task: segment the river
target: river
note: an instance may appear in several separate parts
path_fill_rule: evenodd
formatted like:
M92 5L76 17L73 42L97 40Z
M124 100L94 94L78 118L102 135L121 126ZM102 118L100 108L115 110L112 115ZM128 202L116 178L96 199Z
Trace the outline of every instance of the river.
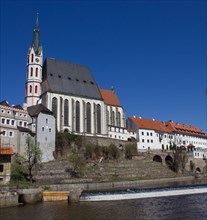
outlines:
M24 205L17 207L5 208L0 210L0 219L5 220L167 220L207 220L207 192L202 194L186 195L164 197L152 198L138 199L115 201L109 201L105 202L101 201L97 202L80 202L77 204L69 204L66 202L44 202L33 205Z

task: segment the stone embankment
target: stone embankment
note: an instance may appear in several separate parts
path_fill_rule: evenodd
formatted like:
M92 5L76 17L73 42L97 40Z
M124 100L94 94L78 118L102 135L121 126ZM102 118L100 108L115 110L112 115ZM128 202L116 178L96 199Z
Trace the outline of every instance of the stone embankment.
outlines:
M89 161L84 167L81 171L83 175L82 177L87 181L104 181L128 179L142 179L155 178L170 177L174 177L181 176L181 174L176 174L168 168L166 164L157 163L149 159L143 160L136 160L104 161L100 163L99 162L95 163L94 161ZM58 160L45 163L38 167L34 173L34 180L39 183L68 183L74 181L70 174L71 173L67 171L71 168L71 164L66 160Z
M137 189L163 187L175 186L180 185L184 185L195 182L198 183L207 183L207 176L205 176L197 182L194 176L186 176L188 177L164 178L160 179L138 180L130 181L108 182L99 182L68 184L54 184L44 185L37 189L20 189L22 190L12 188L13 192L9 192L11 190L7 187L3 188L7 193L0 194L0 208L4 207L17 206L21 204L30 204L43 201L57 201L64 200L68 202L79 202L82 192L97 191L109 191L114 190ZM45 192L45 187L47 189Z
M36 203L42 201L42 192L43 190L41 188L37 189L13 189L10 191L11 190L7 187L6 187L2 189L0 193L0 208L5 207L17 206L23 204L31 204Z

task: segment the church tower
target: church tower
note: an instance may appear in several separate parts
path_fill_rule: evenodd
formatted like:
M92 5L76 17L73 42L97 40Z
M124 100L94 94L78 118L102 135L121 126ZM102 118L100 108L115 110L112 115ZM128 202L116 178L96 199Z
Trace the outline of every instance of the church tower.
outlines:
M38 13L37 16L35 28L33 33L33 37L32 44L28 51L27 64L27 71L26 82L25 101L26 107L29 107L40 103L41 90L42 76L42 68L43 56L43 52L42 48L40 44L39 37L38 17Z

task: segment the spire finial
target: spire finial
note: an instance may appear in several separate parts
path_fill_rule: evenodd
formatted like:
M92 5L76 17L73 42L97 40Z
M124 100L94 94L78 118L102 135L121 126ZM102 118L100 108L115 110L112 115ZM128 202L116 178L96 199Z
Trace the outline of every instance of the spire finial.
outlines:
M38 30L38 20L39 12L37 12L36 25L35 30Z
M32 47L33 47L36 54L39 54L41 50L41 48L39 38L39 33L38 20L39 12L37 12L36 24L35 27L33 35Z

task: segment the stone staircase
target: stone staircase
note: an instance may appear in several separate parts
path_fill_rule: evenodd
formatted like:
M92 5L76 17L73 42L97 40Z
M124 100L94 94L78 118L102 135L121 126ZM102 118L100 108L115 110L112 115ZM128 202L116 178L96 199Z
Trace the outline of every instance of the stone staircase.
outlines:
M177 175L166 166L160 163L145 159L146 160L137 160L103 161L100 163L96 163L93 161L89 161L86 165L83 170L83 177L79 178L72 178L68 170L71 166L68 160L57 160L46 163L36 167L33 173L34 175L34 179L36 182L49 183L65 183L76 182L97 180L102 181L114 180L123 179L131 179L154 178L171 177Z

